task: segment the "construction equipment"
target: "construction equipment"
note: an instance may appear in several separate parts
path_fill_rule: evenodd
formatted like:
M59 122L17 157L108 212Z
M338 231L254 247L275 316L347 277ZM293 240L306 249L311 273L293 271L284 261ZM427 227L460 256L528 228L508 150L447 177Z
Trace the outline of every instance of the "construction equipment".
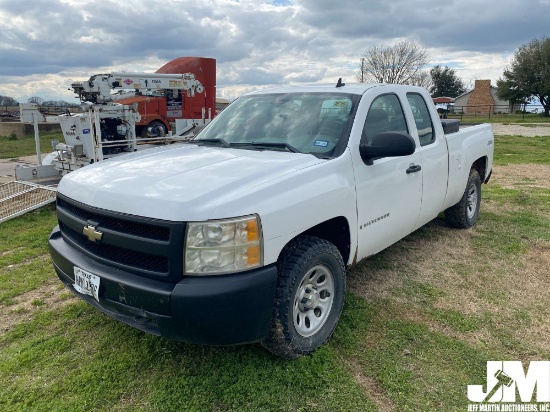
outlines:
M62 175L90 164L127 152L135 151L157 142L171 142L188 139L209 122L215 114L215 59L192 57L183 57L171 61L154 73L131 73L117 72L93 75L87 81L72 82L71 87L80 100L83 113L44 117L36 105L24 104L20 105L21 121L34 124L38 164L30 166L20 165L15 168L16 181L2 187L0 210L0 222L45 204L55 198L55 185ZM52 152L42 161L37 122L43 121L60 124L65 142L52 141ZM50 184L52 178L58 180L51 186L23 183L48 179ZM127 95L115 94L113 90L126 91ZM176 73L168 73L171 68ZM133 96L128 98L128 90Z
M108 103L114 101L110 91L117 88L125 89L144 90L142 89L157 90L178 89L185 90L189 96L194 96L196 91L200 94L204 89L201 83L195 79L194 74L188 73L179 75L175 74L122 73L115 72L108 74L100 74L91 76L88 81L71 83L71 86L82 102L89 102L99 104Z
M107 157L126 151L136 151L138 139L135 126L141 119L136 102L132 106L114 102L111 96L111 90L115 88L153 91L158 90L184 90L190 97L205 90L201 83L195 79L193 74L180 74L111 73L91 76L88 81L72 83L72 87L83 103L86 112L80 114L59 116L59 121L66 143L59 143L54 147L58 154L55 160L56 169L66 173L86 165L100 161ZM188 119L192 122L183 131L189 130L195 125L208 123L209 119ZM161 126L152 137L163 140L167 135ZM170 131L168 137L173 136Z
M123 89L119 89L123 94L112 95L113 99L122 104L129 105L137 104L137 111L141 116L141 120L136 122L136 132L138 136L145 137L156 136L163 131L166 135L170 130L174 134L181 134L184 128L201 127L196 120L213 118L216 113L216 60L212 58L196 57L179 57L167 63L157 70L155 75L192 73L195 79L202 85L203 91L198 91L194 94L188 94L184 88L174 89L154 88L148 91L142 90L129 96ZM173 125L178 124L177 130Z
M98 162L123 152L136 151L139 143L164 142L178 140L177 136L189 133L204 126L211 120L215 103L215 95L207 98L207 92L212 94L212 68L214 68L214 84L215 82L215 60L202 58L178 58L164 66L180 70L195 63L197 72L208 84L206 88L194 73L126 73L118 72L92 75L87 81L72 82L71 88L82 102L83 113L60 115L54 120L60 124L65 142L56 142L51 145L55 151L42 166L33 168L33 174L25 167L16 169L17 180L28 180L52 174L58 171L64 174L92 163ZM168 96L179 96L180 111L171 115L181 115L170 125L167 109ZM118 90L132 90L135 95L134 100L127 98L123 99L111 92ZM29 113L37 108L22 107L22 119L31 119ZM144 116L149 123L138 131L137 126ZM194 98L199 100L194 105L190 103ZM32 112L32 119L37 119L37 114ZM197 104L202 105L197 113ZM185 100L185 104L186 110L182 109ZM190 118L182 118L183 114ZM152 102L156 108L151 107Z

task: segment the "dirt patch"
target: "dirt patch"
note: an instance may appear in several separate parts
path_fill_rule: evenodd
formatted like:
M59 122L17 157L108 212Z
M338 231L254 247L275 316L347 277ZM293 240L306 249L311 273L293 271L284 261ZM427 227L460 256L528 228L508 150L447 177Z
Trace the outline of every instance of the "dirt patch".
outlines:
M0 256L5 256L10 255L25 249L23 246L21 246L19 247L5 251L1 253L0 252Z
M511 165L501 166L493 165L493 175L492 173L490 184L495 184L504 188L511 189L517 189L523 187L536 187L550 189L550 165L540 164L509 164Z
M375 378L367 376L363 373L363 369L359 362L348 358L340 358L341 361L351 373L358 384L364 389L368 396L377 406L380 412L394 412L396 409L392 402Z
M60 307L68 304L77 301L76 297L72 296L62 284L56 283L52 283L20 295L16 299L18 303L8 306L0 306L0 336L6 333L14 326L21 323L32 320L33 316L38 312Z
M471 231L465 230L455 230L448 228L443 220L436 219L426 225L423 230L425 235L418 237L411 235L382 252L379 257L368 259L350 271L348 278L348 290L360 295L369 300L391 298L405 303L411 296L395 297L394 290L404 286L405 280L410 280L413 274L415 281L439 279L444 277L454 278L454 272L449 263L464 259L471 251L468 241L472 235ZM387 267L378 267L381 259Z

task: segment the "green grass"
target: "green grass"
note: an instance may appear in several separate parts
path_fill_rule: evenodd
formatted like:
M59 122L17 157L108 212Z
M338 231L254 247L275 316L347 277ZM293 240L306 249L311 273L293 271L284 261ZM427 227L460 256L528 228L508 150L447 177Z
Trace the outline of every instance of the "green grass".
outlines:
M546 298L550 293L543 261L536 258L550 253L550 190L533 186L537 179L522 175L512 189L491 184L483 186L483 201L479 221L473 229L465 231L448 229L440 217L386 250L356 265L348 275L348 290L343 315L331 341L312 355L290 362L273 357L257 344L237 347L206 347L174 342L142 333L102 314L55 285L60 285L48 258L47 237L56 222L53 207L46 207L0 225L0 382L0 403L2 410L17 411L137 411L377 411L381 405L396 411L463 411L467 409L466 385L486 383L486 361L550 359L550 348L543 330L550 313ZM499 135L495 140L495 163L501 165L517 163L550 164L549 138L522 138Z
M14 136L0 136L0 159L16 158L22 156L26 156L36 154L36 146L34 136L27 136L20 139L14 138ZM63 142L63 136L61 132L51 132L49 133L44 133L40 135L40 144L42 153L48 153L52 151L51 144L51 140L57 140Z
M550 164L550 136L536 137L506 136L497 135L495 138L495 153L494 162L496 165L519 164L527 163L540 164Z
M12 391L0 392L0 402L10 407L28 410L115 410L135 410L140 408L152 410L310 410L321 406L326 410L359 410L372 404L327 347L311 357L292 362L272 358L257 346L222 348L195 347L150 336L108 319L83 303L78 303L50 312L45 312L36 317L32 323L15 328L6 339L9 343L2 349L0 373L13 379Z

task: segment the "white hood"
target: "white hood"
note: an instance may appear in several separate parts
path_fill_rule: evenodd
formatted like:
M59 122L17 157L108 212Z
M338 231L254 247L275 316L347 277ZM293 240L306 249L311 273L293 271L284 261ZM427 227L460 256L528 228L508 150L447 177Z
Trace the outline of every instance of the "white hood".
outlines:
M263 184L271 180L311 166L323 161L311 155L273 151L258 151L209 147L186 144L142 151L103 161L66 175L59 184L58 191L62 194L87 205L128 214L175 221L196 221L207 220L211 214L221 203L243 195L248 195Z

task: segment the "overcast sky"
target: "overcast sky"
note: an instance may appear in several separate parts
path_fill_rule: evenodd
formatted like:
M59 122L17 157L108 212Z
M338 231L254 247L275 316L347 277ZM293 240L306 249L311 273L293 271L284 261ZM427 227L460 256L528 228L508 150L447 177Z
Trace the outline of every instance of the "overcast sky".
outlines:
M166 62L180 56L203 56L217 59L217 96L232 99L247 91L282 84L336 82L339 76L352 83L360 65L360 59L368 47L384 43L390 45L402 40L415 41L428 50L433 65L449 65L468 84L475 79L491 79L494 85L519 45L550 34L550 0L218 0L165 0L161 1L121 0L0 0L0 95L11 96L22 102L35 95L49 100L77 101L68 89L71 81L87 79L93 74L124 70L153 72Z

